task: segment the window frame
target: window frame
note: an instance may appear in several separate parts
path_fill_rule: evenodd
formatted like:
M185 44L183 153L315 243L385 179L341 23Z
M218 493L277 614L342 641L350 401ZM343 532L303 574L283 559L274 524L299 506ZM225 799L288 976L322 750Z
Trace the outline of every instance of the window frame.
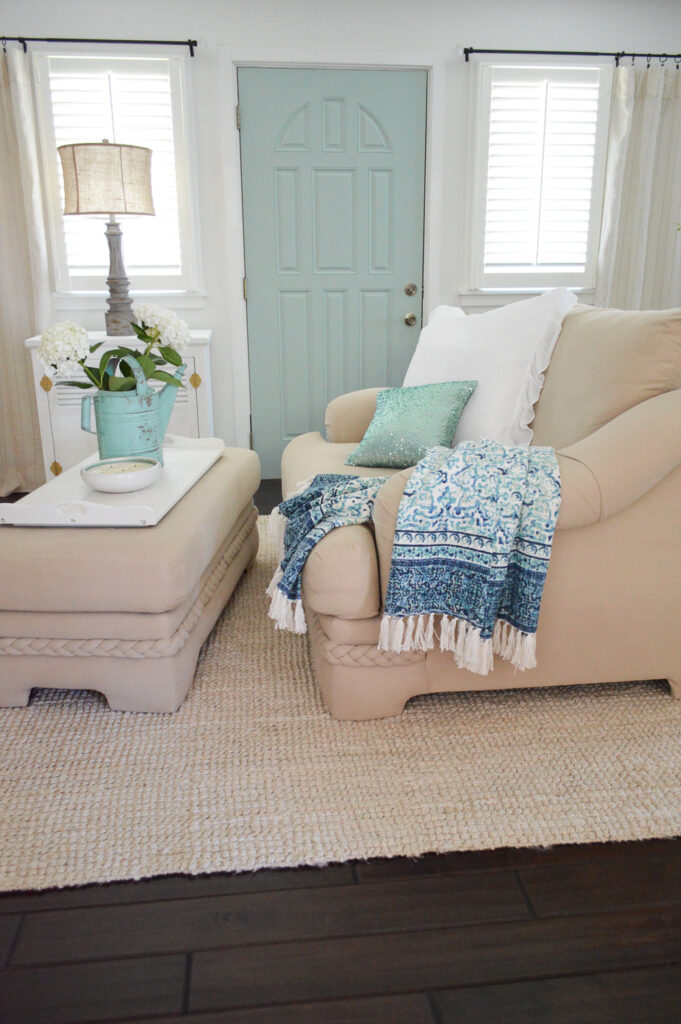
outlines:
M101 297L108 294L104 276L72 276L68 270L59 187L58 167L49 75L49 58L100 60L110 65L120 61L164 61L168 64L171 94L181 267L181 275L130 275L130 292L136 296L203 296L199 235L199 220L197 188L196 148L186 113L191 105L191 75L188 54L173 52L149 52L148 48L132 46L121 54L121 48L101 46L91 49L51 45L33 52L33 72L39 155L54 301L59 305L67 304L75 298ZM105 223L102 217L102 243L104 247L104 263L108 262L104 229ZM125 234L125 219L121 223Z
M604 194L613 69L612 64L599 61L577 62L573 57L568 60L524 57L515 59L471 59L475 79L471 92L469 111L469 140L466 269L467 284L462 295L490 294L537 293L552 287L564 286L578 292L592 292L595 287ZM600 93L594 156L594 168L586 264L584 272L543 271L512 271L491 273L484 270L485 217L486 211L492 72L499 69L563 72L573 70L598 72Z

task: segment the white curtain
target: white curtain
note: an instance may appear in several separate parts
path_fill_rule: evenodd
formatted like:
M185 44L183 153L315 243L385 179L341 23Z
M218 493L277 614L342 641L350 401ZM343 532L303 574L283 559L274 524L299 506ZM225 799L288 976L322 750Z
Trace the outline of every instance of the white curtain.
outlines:
M595 305L631 309L651 309L681 306L681 87L681 70L672 65L656 65L649 68L618 67L614 73L613 90L603 215Z
M27 56L20 51L11 50L0 58L0 305L0 496L16 490L32 490L45 480L34 389L25 339L37 333L50 323L50 298L46 240L36 142L31 83Z

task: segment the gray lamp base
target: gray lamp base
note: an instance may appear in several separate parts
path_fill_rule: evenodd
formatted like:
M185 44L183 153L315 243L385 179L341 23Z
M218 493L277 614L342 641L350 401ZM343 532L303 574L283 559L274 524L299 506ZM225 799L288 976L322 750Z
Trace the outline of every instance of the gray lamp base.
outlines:
M105 320L107 336L116 337L129 336L134 333L130 324L135 320L132 311L132 301L129 295L129 288L130 282L125 273L122 252L122 234L120 226L113 216L106 226L106 236L109 248L110 260L109 275L107 279L109 294L107 301L108 309L105 314Z

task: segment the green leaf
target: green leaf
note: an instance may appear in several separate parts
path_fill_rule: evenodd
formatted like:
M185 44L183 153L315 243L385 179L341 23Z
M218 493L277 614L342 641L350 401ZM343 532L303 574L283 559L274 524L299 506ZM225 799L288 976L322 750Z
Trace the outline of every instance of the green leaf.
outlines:
M179 367L182 363L182 358L178 352L169 346L159 346L159 351L166 362Z
M131 323L131 327L138 338L143 341L147 342L151 340L148 336L145 330L136 323Z
M135 382L134 378L113 376L109 378L109 388L112 392L116 392L134 390L135 386Z
M91 345L89 349L90 353L94 353L97 350L103 345L103 341L101 341L92 345Z
M82 389L89 389L93 386L91 383L83 381L56 381L56 386L61 386L76 387Z
M101 357L99 365L99 375L101 380L104 381L105 372L114 375L118 361L115 350L105 352ZM113 360L113 367L109 366Z
M181 382L163 370L156 369L150 376L153 379L160 380L179 388L182 386Z
M101 388L101 381L94 370L83 364L83 369L86 375L93 384L99 389Z

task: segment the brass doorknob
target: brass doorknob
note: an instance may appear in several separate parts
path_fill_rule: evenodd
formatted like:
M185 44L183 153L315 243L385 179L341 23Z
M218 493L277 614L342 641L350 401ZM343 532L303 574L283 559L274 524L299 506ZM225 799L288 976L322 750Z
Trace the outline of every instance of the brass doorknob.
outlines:
M414 313L407 313L404 318L404 323L408 326L412 326L416 324L417 318Z
M406 295L411 296L415 295L417 291L417 285L414 283L409 283L404 286L404 291Z

